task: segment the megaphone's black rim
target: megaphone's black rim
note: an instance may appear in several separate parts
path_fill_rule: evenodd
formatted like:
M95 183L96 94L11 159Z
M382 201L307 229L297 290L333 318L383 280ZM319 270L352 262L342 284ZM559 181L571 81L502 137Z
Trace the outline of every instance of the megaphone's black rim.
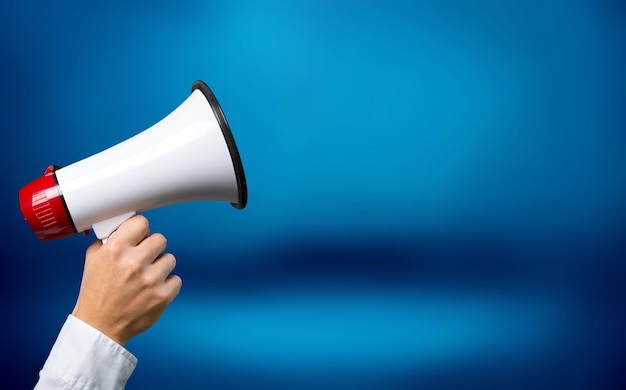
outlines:
M217 99L207 84L200 80L196 80L192 86L192 92L198 88L204 95L211 107L219 124L228 148L233 164L238 190L238 199L237 203L230 203L237 209L243 209L247 203L247 186L241 158L229 125Z

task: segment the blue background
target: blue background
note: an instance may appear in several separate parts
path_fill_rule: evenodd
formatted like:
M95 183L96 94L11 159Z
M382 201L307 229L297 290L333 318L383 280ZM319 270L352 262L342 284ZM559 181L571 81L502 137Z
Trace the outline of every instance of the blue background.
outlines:
M235 135L248 178L250 202L243 212L221 203L190 203L146 212L153 230L166 234L183 280L182 292L155 326L127 344L140 361L128 389L167 388L437 387L443 388L626 388L626 183L626 7L622 1L346 1L284 2L108 1L98 3L17 1L0 3L0 116L2 120L2 269L1 275L2 377L16 388L32 387L58 331L77 298L85 249L94 239L81 236L41 244L23 220L17 202L18 189L41 174L48 164L68 165L123 140L157 122L187 97L193 80L206 80L218 97Z

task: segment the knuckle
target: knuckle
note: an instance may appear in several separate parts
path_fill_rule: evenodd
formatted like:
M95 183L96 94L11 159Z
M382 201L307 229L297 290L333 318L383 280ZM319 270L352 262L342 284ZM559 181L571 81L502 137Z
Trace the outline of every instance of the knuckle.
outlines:
M109 241L105 246L108 253L113 259L118 258L122 256L124 246L122 243L116 240L112 240L114 241Z
M176 294L177 296L179 292L182 287L182 279L178 276L174 276L174 278L176 286Z
M158 244L164 247L167 245L167 240L165 236L163 234L159 233L155 233L153 234L154 238Z
M175 267L176 265L176 260L174 256L170 253L163 253L159 258L158 260L159 264L159 268L161 272L169 274Z
M182 279L177 275L171 275L168 281L171 285L172 289L172 299L176 297L179 293L182 287Z
M156 290L156 296L159 301L164 303L167 304L173 298L170 296L170 292L165 288L163 287Z
M134 259L128 263L126 267L128 274L135 277L140 276L142 276L142 281L145 281L145 274L141 271L143 271L143 266L141 262L136 260L137 259Z
M176 267L177 261L175 256L171 254L167 253L169 260L170 264L170 268L173 269Z
M134 217L136 222L135 223L137 224L138 228L144 230L149 231L149 222L145 216L141 215L138 215Z
M149 223L146 217L140 214L138 214L134 217L137 222L137 223L141 223L147 225Z
M153 289L158 282L156 278L148 274L144 273L139 273L138 276L139 281L142 288L148 290Z

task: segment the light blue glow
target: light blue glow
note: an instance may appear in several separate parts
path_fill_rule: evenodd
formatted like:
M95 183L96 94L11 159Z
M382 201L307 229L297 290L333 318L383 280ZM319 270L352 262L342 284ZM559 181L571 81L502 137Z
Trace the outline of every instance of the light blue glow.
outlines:
M550 343L563 325L565 311L556 301L531 295L499 296L469 291L449 292L431 289L405 290L354 285L328 289L320 285L316 288L288 288L237 298L216 299L206 296L188 293L168 310L168 314L151 333L135 341L136 347L158 356L185 354L189 358L188 364L199 369L215 359L221 364L249 371L271 372L284 377L321 371L328 375L351 375L362 372L372 375L388 375L406 370L428 371L454 364L487 361L496 357L503 359L527 359Z

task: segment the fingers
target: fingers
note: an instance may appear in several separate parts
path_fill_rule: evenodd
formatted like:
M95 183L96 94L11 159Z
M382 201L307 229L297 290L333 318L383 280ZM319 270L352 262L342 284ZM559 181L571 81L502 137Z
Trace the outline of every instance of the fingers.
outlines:
M178 275L169 275L174 269L176 265L176 258L171 254L167 253L160 256L152 263L150 272L152 272L154 277L160 282L163 291L168 304L177 296L182 285L182 280Z
M145 238L149 236L150 232L148 220L143 215L135 215L121 224L115 233L111 237L110 241L120 241L131 246L138 246Z
M147 219L141 215L137 215L130 218L120 225L118 229L108 242L111 244L116 245L123 243L134 247L135 254L139 254L138 258L142 260L149 270L152 280L158 281L164 289L169 302L175 298L178 294L182 285L182 281L180 277L175 275L170 275L176 265L176 260L174 256L168 253L162 254L166 248L167 244L166 238L161 233L150 234L149 224ZM96 251L104 245L98 240L88 248L88 252Z
M149 264L155 261L162 252L166 249L167 241L163 235L159 233L155 233L144 239L137 247L143 251L145 262Z
M151 265L151 271L158 281L164 282L168 276L174 269L176 265L176 260L174 256L170 253L166 253L158 257Z
M182 286L182 279L177 275L170 275L165 279L164 286L166 293L169 298L168 305L178 295Z

